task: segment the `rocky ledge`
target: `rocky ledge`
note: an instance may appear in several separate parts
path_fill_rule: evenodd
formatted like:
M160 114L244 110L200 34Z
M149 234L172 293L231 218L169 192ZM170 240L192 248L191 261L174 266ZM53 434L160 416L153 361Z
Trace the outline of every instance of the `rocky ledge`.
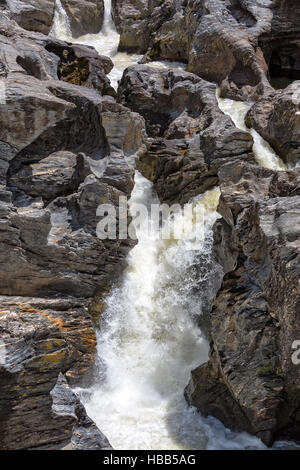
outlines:
M224 271L223 283L216 295L209 317L210 359L193 372L185 393L187 400L203 414L215 416L232 429L245 430L258 436L269 446L277 438L298 439L300 428L300 368L291 360L293 343L300 340L299 322L300 218L299 169L295 167L300 155L299 114L299 81L276 91L272 85L284 76L289 81L300 78L300 57L299 2L280 0L166 0L112 0L113 16L120 35L119 49L144 53L143 63L158 58L184 61L189 71L152 68L143 64L126 69L116 94L107 77L113 66L109 58L98 55L93 48L59 41L48 36L53 20L55 2L51 0L36 1L8 0L0 4L0 77L5 92L0 101L0 440L4 449L59 448L90 449L110 448L109 443L88 417L69 385L86 385L92 380L96 349L94 326L98 324L105 296L119 279L134 240L100 240L96 235L98 205L107 203L118 206L120 196L131 196L135 165L145 177L152 181L161 201L185 203L195 196L217 185L222 189L218 211L223 216L214 226L214 260ZM253 140L251 134L236 127L231 119L219 109L216 97L216 83L220 86L222 96L254 101L246 119L247 125L257 130L285 161L289 171L275 171L259 167L253 156ZM74 36L99 30L103 19L103 1L63 0ZM91 11L97 12L93 21L89 20Z
M117 28L121 35L119 49L129 51L137 51L145 54L144 61L159 59L179 60L188 63L188 70L207 80L216 82L221 85L223 93L237 99L255 99L270 87L266 75L270 78L284 76L294 79L300 79L300 5L298 0L225 0L169 0L162 2L158 0L113 0L113 15Z
M215 236L214 247L215 259L223 267L225 274L222 286L218 293L210 315L211 327L210 361L192 372L192 378L185 392L187 400L203 414L216 416L231 429L245 430L258 436L269 446L278 438L298 439L300 428L300 367L292 362L293 344L300 336L299 308L300 304L299 285L300 261L300 171L276 172L240 162L236 164L229 163L223 166L219 173L221 192L219 211L223 217L216 224L214 230Z
M232 161L247 160L254 161L252 152L253 140L250 134L236 128L230 117L225 115L218 107L215 84L208 82L193 74L178 70L163 70L140 65L129 67L124 73L118 91L118 101L140 115L145 119L148 138L145 140L146 151L139 154L137 161L137 167L144 176L153 182L156 190L161 201L171 203L177 202L185 203L193 197L218 184L218 170L225 162Z
M107 444L99 432L95 430L74 401L72 407L56 405L50 394L66 386L59 382L63 373L69 384L88 384L92 378L96 352L96 340L94 327L98 322L103 297L118 280L126 264L127 253L134 244L131 240L99 240L95 230L102 216L97 216L98 205L110 203L118 208L120 196L130 196L134 182L134 157L143 148L144 120L115 101L115 92L106 76L114 66L109 58L99 56L93 48L68 44L38 33L25 30L12 20L7 12L0 13L1 82L5 91L0 107L0 295L1 348L0 375L2 393L0 399L0 440L2 448L21 449L37 447L55 448L67 445L71 439L73 448L89 447L89 434L96 443L95 449ZM65 396L73 396L69 390Z
M30 31L40 32L47 35L51 30L55 13L56 4L56 0L2 0L0 6L8 15L8 17L17 22L23 28ZM67 13L72 33L74 37L78 37L84 34L93 33L98 33L101 29L104 17L104 0L61 0L61 4Z

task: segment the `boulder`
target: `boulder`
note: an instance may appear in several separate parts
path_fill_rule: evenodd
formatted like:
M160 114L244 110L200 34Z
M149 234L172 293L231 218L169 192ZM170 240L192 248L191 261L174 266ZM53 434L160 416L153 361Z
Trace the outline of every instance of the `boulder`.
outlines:
M299 27L300 9L298 0L279 0L275 2L252 0L229 0L225 2L221 0L174 0L149 2L137 0L119 0L112 2L114 19L120 35L120 50L135 51L145 54L144 61L161 59L178 60L188 63L188 70L207 80L216 82L221 85L223 95L241 100L255 100L271 88L267 79L283 76L295 79L299 78L300 58Z
M77 38L85 34L93 34L99 33L101 29L103 24L104 14L104 0L60 0L65 10L69 20L73 38Z
M30 31L40 32L47 35L50 31L52 26L55 8L55 0L3 0L10 17L14 20L23 28Z
M296 81L284 89L266 95L257 101L251 108L246 117L246 123L249 127L253 127L272 147L285 163L293 167L298 161L300 157L300 81Z
M139 113L145 119L148 136L146 152L141 153L137 162L137 167L144 176L154 182L155 188L161 201L172 203L177 202L184 203L194 196L218 184L218 168L227 160L252 159L252 151L253 140L249 134L236 128L231 119L220 110L216 98L216 88L214 84L207 82L193 74L177 70L158 69L142 65L129 67L124 73L118 91L118 100L133 111Z

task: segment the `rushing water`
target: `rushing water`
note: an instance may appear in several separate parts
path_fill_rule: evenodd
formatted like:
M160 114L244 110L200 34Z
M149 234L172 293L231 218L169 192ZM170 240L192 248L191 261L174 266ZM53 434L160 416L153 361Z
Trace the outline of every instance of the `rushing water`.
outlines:
M220 90L218 89L216 95L220 109L226 114L230 116L236 126L237 127L242 130L248 132L252 135L254 143L253 148L253 152L257 162L264 167L276 170L286 170L286 167L284 163L267 142L259 135L257 131L252 128L250 130L245 123L245 117L252 105L252 104L220 97Z
M56 0L56 8L53 27L51 33L49 33L60 39L75 43L85 44L91 46L91 45L102 55L110 56L115 66L108 76L113 87L117 89L118 82L121 78L124 70L128 67L137 63L142 57L141 55L133 54L128 54L124 52L118 52L119 37L111 17L111 0L104 0L105 8L104 22L101 32L97 34L87 34L78 38L73 39L68 19L66 13L61 4L61 0ZM169 65L175 68L183 68L186 66L178 62L158 61L151 63L151 66L163 68L167 68Z
M211 260L212 226L219 216L216 211L220 190L216 188L193 200L193 214L176 215L174 221L177 226L189 227L181 239L162 240L157 232L151 230L151 219L145 219L143 224L136 226L138 243L128 256L128 267L124 274L121 286L114 289L106 300L106 306L98 334L98 348L99 378L91 390L80 390L88 413L106 435L115 449L168 449L265 449L261 441L245 433L234 433L227 429L217 419L201 417L194 408L187 405L182 393L189 380L191 370L208 359L208 345L198 325L205 306L209 305L222 277L220 270ZM99 53L110 56L115 64L109 77L115 87L125 68L136 63L140 56L117 52L119 38L111 18L111 0L105 0L105 18L102 30L99 34L89 34L75 40L72 37L67 16L60 1L56 0L56 9L54 23L51 33L60 39L94 46ZM129 205L131 211L140 203L148 207L158 202L152 184L136 172L135 185ZM250 129L255 141L256 157L265 166L282 169L278 158L256 132ZM218 95L220 108L232 117L237 126L246 131L244 119L249 105L221 99ZM150 64L159 67L183 67L177 63L158 62Z
M138 243L128 256L128 266L121 286L115 289L107 299L105 312L98 335L98 352L102 374L85 403L88 413L107 436L115 449L150 449L154 450L199 449L243 449L249 447L264 448L259 440L246 434L232 433L214 418L204 419L193 408L188 406L182 393L189 380L190 371L208 358L208 345L196 322L202 311L203 303L211 301L207 294L214 292L222 276L220 268L211 263L212 226L219 216L216 211L220 192L216 187L193 201L193 214L175 216L174 225L190 228L180 240L162 240L156 232L151 230L151 221L147 218L142 225L136 227ZM132 212L136 204L143 204L148 207L158 202L151 183L136 172L135 185L129 205Z

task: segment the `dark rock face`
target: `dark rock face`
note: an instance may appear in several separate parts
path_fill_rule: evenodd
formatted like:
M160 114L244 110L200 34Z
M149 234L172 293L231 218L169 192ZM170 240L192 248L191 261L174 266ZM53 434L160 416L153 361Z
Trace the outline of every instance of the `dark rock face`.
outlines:
M292 362L293 342L300 337L299 314L299 294L298 281L299 277L300 235L299 231L300 209L299 186L299 171L277 172L242 163L224 165L219 172L222 193L219 210L223 217L215 225L215 258L224 267L226 275L211 313L211 346L209 362L193 371L191 381L186 390L186 397L202 414L216 416L232 429L246 430L258 436L267 444L271 444L275 438L298 438L300 427L300 374L299 367Z
M255 99L269 88L267 73L272 77L287 76L298 79L300 62L299 31L300 6L298 1L274 0L273 2L252 0L205 0L169 0L162 3L158 1L151 2L136 0L113 1L114 20L121 35L120 50L137 50L145 54L144 61L160 58L188 62L188 70L207 80L214 81L222 85L222 94L239 99Z
M116 103L110 97L104 98L99 94L101 87L92 88L76 86L57 79L57 65L60 59L55 53L65 55L75 53L82 55L87 48L86 62L93 61L94 73L98 60L101 73L111 70L108 62L96 57L89 48L67 46L62 43L38 36L39 45L34 44L33 37L25 35L18 50L17 33L25 34L16 29L12 34L13 45L7 45L10 61L5 63L6 73L6 100L1 106L1 154L0 179L2 184L1 217L3 222L0 278L1 282L0 293L4 295L44 296L64 293L78 297L93 297L96 285L105 289L112 280L111 276L118 273L117 264L124 265L128 244L117 248L111 241L103 242L96 237L96 227L99 220L96 215L98 204L110 202L117 206L119 195L130 195L133 185L133 169L128 166L127 157L134 155L142 141L143 120ZM19 57L26 58L24 50L30 46L39 58L39 69L43 71L42 79L37 78L37 73L29 75L30 69L21 67ZM15 248L7 250L7 243ZM114 167L114 176L108 177ZM119 129L117 136L115 129L117 125Z
M120 40L119 49L134 52L145 53L149 46L152 34L155 34L166 20L170 18L175 11L173 0L169 0L162 2L159 0L147 1L149 0L112 0L112 16L117 29L120 34Z
M11 19L15 20L22 28L31 31L39 32L48 35L52 27L55 9L56 0L2 0L3 7ZM104 0L60 0L68 16L73 37L78 37L84 34L93 33L98 33L101 29L103 23L104 13Z
M216 98L216 87L193 74L176 70L161 70L145 66L132 66L125 71L118 90L118 98L121 103L143 116L146 122L146 130L150 137L147 141L147 150L141 154L137 162L137 167L145 177L154 182L156 190L161 200L167 202L186 202L192 197L214 186L218 183L217 169L226 161L252 159L252 137L247 133L236 128L230 118L219 109Z
M96 449L110 448L108 441L87 416L83 407L79 400L69 388L60 371L67 367L70 350L62 332L63 328L61 319L52 317L46 313L26 306L14 306L10 305L8 310L1 310L0 323L1 338L0 343L0 386L0 448L15 450L35 448L50 449L57 449L71 444L72 449L88 448L92 447Z
M248 126L253 128L269 142L276 152L287 164L294 165L297 163L300 157L300 82L296 81L285 89L264 96L253 105L248 114L246 121Z
M5 5L11 19L15 20L21 27L27 30L39 32L48 35L51 29L54 15L55 5L55 0L5 0L1 3Z
M104 16L104 0L61 0L64 8L68 16L72 33L72 36L76 38L89 33L97 33L101 30L103 22Z
M279 77L300 78L300 8L297 0L166 0L112 0L113 17L121 36L119 49L144 53L144 62L159 58L186 62L191 73L137 66L126 69L119 87L118 101L106 75L112 70L113 62L89 47L62 42L47 36L52 26L55 0L8 0L0 2L0 446L4 449L111 449L110 444L90 419L69 385L86 385L92 380L96 348L95 326L101 314L104 297L119 279L134 240L100 240L97 236L98 206L109 203L117 209L121 195L130 197L133 186L134 162L143 175L153 182L161 202L182 204L218 184L222 187L219 211L224 218L215 224L214 258L224 271L225 277L210 314L211 336L210 361L193 371L186 393L187 400L205 415L215 415L232 429L250 431L269 445L277 438L296 439L300 431L300 371L291 359L293 342L300 339L299 323L300 219L299 171L276 172L258 167L252 157L252 135L236 128L231 119L221 112L217 104L215 81L220 85L223 96L257 101L247 115L247 123L258 131L288 164L294 165L299 157L299 83L275 93L267 79ZM103 0L62 0L74 36L98 32L102 27L104 9Z
M75 424L72 431L71 442L65 449L74 450L112 450L110 443L97 427L93 421L87 415L84 407L76 395L71 390L66 380L62 374L60 374L56 384L51 393L53 403L52 404L52 411L61 417L68 416L75 417Z
M118 279L125 266L128 252L135 242L131 240L99 240L96 231L101 216L96 215L99 205L111 203L118 210L120 196L130 196L133 186L134 167L131 162L143 147L144 133L144 120L116 102L114 98L115 94L106 75L113 65L109 58L99 56L93 48L68 44L40 34L24 30L3 14L0 23L1 70L0 133L0 298L1 346L3 353L0 365L1 394L0 399L0 440L2 449L59 448L70 445L77 449L109 448L108 442L86 415L80 403L59 379L63 373L70 384L88 384L92 378L96 352L96 341L94 326L98 323L102 298Z

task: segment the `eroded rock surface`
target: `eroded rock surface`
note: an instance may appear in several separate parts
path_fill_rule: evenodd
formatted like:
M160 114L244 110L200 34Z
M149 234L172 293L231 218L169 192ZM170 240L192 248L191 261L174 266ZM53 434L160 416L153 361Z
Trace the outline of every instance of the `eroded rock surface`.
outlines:
M96 215L100 204L110 204L118 209L120 196L130 197L134 182L134 157L143 148L144 120L114 100L115 93L106 75L113 66L110 58L99 56L93 48L65 43L44 35L23 29L5 15L0 18L0 32L2 93L0 107L0 309L2 351L0 412L1 416L1 447L6 449L53 448L70 447L81 449L109 447L102 434L89 419L70 391L64 391L64 405L57 404L56 392L61 395L62 383L56 384L62 373L71 385L88 385L92 378L96 352L96 340L94 328L98 323L102 298L118 280L126 264L126 255L135 242L131 240L101 240L97 235L97 224L104 215ZM69 397L72 402L66 405Z
M104 14L104 0L61 0L63 6L68 16L73 37L75 38L81 36L85 34L94 34L98 33L101 29L103 24Z
M298 79L300 61L299 30L300 6L297 0L288 1L284 0L249 0L205 0L169 0L164 2L156 1L150 2L143 0L119 0L113 2L114 19L121 35L120 50L136 50L145 54L145 60L160 59L180 60L188 63L188 70L210 81L214 81L222 85L222 92L228 96L240 99L255 99L269 88L267 77L289 76Z
M205 415L213 414L232 429L246 430L256 435L269 445L277 438L298 439L300 427L300 367L292 362L293 344L300 336L299 310L300 202L299 171L277 172L242 163L224 165L220 170L221 194L219 210L223 217L215 224L215 258L223 267L226 274L211 313L211 345L209 362L193 371L191 381L186 390L186 398Z
M22 305L17 306L7 305L4 311L1 303L0 322L0 330L1 334L0 347L1 360L0 365L0 418L0 448L13 450L30 449L58 449L69 445L73 449L88 448L101 449L110 448L109 443L92 421L88 418L80 401L68 386L61 372L68 367L69 356L71 352L67 342L64 337L61 318L55 318L45 312Z
M247 116L246 122L249 127L253 127L272 147L281 158L290 166L295 166L300 158L300 81L296 81L284 89L266 95L256 102L250 110Z
M236 128L230 117L226 115L219 109L216 98L216 85L203 80L196 75L178 70L162 70L141 65L129 67L125 71L118 90L118 98L121 103L143 116L146 122L146 130L150 137L147 141L147 150L141 154L137 162L137 167L145 177L154 182L156 191L162 201L171 203L176 202L185 203L192 197L218 184L218 169L225 161L252 159L252 150L253 140L249 134Z
M54 16L55 6L55 0L3 0L1 3L8 12L10 18L14 20L23 28L27 30L39 32L48 35L51 29Z

